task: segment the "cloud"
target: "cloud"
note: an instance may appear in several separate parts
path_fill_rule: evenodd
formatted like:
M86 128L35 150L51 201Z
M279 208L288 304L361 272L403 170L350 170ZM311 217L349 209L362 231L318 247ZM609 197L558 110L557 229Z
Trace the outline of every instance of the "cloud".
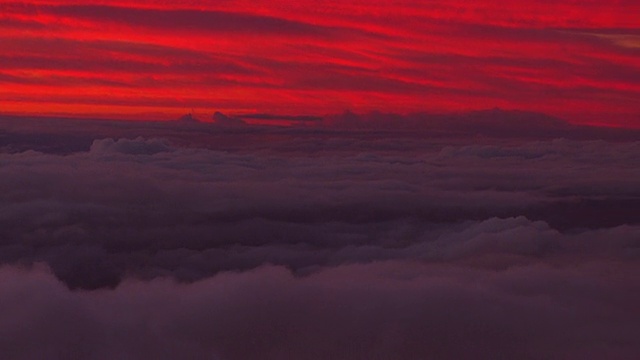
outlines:
M548 139L548 140L564 138L569 139L623 141L635 141L640 138L640 132L636 129L628 129L597 126L583 126L570 123L563 119L538 112L495 108L483 110L453 113L437 113L419 112L406 114L392 113L385 113L377 111L366 113L355 113L351 111L326 116L323 120L322 126L343 131L348 130L364 131L413 132L431 138L439 137L450 138L469 136L499 138Z
M60 16L110 23L120 23L128 26L176 31L198 31L227 33L238 33L285 34L291 36L317 35L327 33L329 29L298 21L275 17L247 13L210 10L141 8L104 5L78 5L44 6L40 5L37 10Z
M121 139L115 140L108 138L94 141L91 146L89 152L97 155L110 154L114 153L132 155L150 155L170 151L172 150L166 142L158 139L154 139L146 140L141 137L134 139Z
M496 137L513 137L520 136L534 138L544 137L548 138L561 137L566 134L571 134L575 135L577 127L573 127L564 120L541 113L494 108L494 109L452 114L414 113L406 115L391 113L374 112L362 114L357 114L350 111L327 117L325 125L345 129L363 129L424 131L431 134L439 132L457 136L464 135L482 135Z
M637 357L640 241L638 167L640 143L617 135L606 141L521 135L523 125L505 126L512 118L493 112L452 117L461 124L503 127L500 136L476 136L473 127L457 133L441 124L419 132L406 129L366 131L323 124L294 128L259 126L224 127L211 124L98 122L45 119L0 119L0 320L0 353L8 359L60 358L199 359L419 359L433 357L440 359L631 359ZM554 119L518 112L509 115L530 120L534 129L556 124ZM357 120L411 121L413 115L362 114ZM574 128L560 122L556 131Z
M28 145L16 145L13 151L0 154L0 184L3 206L0 215L0 234L3 239L3 264L44 262L71 288L113 287L129 276L146 279L167 276L190 282L229 270L246 270L266 264L283 265L302 276L325 266L388 260L469 263L499 267L574 256L591 256L598 251L629 260L637 257L633 238L638 236L637 210L640 206L636 170L638 143L564 140L525 141L500 139L481 144L437 137L428 142L403 133L367 134L310 129L291 130L245 127L231 133L204 123L193 129L170 124L155 128L148 124L145 131L174 132L173 140L136 138L98 139L85 151L57 154L14 150ZM125 126L117 131L133 131ZM96 127L90 132L106 131Z
M242 127L248 125L239 117L232 117L225 115L220 112L215 112L212 117L214 124L224 127Z
M255 113L253 114L240 114L236 116L238 117L247 119L268 120L280 120L298 122L314 122L321 121L324 119L318 116L304 115L285 115L273 114Z
M242 273L225 273L188 285L160 279L149 282L128 281L113 291L69 292L42 267L29 271L5 267L0 270L0 289L3 293L0 328L2 353L12 359L70 357L96 359L111 357L173 359L180 357L195 359L281 359L285 357L311 359L412 359L436 356L440 359L494 359L497 355L511 358L588 359L630 359L638 354L637 330L638 274L634 267L623 264L596 263L570 266L534 265L499 271L399 262L382 262L372 264L341 266L324 270L303 278L294 277L284 268L269 266ZM624 281L612 281L612 271ZM27 346L37 339L40 346Z

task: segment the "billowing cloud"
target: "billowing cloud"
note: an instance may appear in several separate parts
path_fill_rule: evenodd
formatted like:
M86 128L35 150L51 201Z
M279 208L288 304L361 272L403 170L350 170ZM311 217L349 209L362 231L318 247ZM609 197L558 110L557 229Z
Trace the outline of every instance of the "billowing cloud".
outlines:
M640 239L639 142L630 140L634 132L594 139L584 130L538 114L492 111L433 119L432 128L416 127L410 122L425 115L347 114L299 127L232 126L191 121L163 123L89 122L54 119L0 119L0 353L9 359L65 358L198 359L423 359L493 359L497 356L522 359L633 359L639 354L638 325ZM381 124L376 131L361 131L355 124L362 121ZM403 121L410 124L392 131L387 124ZM574 138L554 138L550 135L573 131ZM515 118L530 124L507 126Z
M11 359L59 358L68 357L87 359L119 358L194 359L280 359L288 357L310 359L410 359L435 357L439 359L493 359L497 356L526 359L632 359L638 355L638 320L639 282L637 268L619 263L595 263L565 266L535 264L500 271L402 262L380 262L370 264L342 266L324 270L303 278L295 277L281 267L268 266L242 273L225 273L188 285L160 279L149 282L129 281L112 291L70 293L42 267L29 271L6 267L0 269L0 289L2 296L0 331L3 335L0 350ZM32 346L34 337L40 346Z
M638 178L638 142L606 142L598 140L487 140L485 144L436 137L428 141L401 132L361 137L360 133L309 129L280 134L259 128L241 127L223 136L237 148L225 152L223 143L211 144L212 148L176 145L185 139L162 140L140 138L96 139L86 151L57 154L14 150L0 155L3 208L0 218L6 263L46 262L70 287L116 286L124 276L148 278L165 275L192 282L224 270L243 270L269 263L282 265L302 274L317 267L382 260L468 261L485 256L502 258L507 263L598 251L634 257L634 237L638 237ZM223 131L211 125L195 123L193 130ZM598 229L610 229L596 236L591 232ZM619 241L605 241L615 233Z

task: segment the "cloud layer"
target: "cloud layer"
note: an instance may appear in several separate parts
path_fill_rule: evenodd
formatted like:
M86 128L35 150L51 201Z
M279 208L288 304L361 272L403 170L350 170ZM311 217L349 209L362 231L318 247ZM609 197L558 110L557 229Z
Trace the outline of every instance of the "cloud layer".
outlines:
M142 277L171 276L190 282L225 270L245 270L269 263L286 266L295 272L306 273L320 266L397 259L440 261L477 260L475 255L501 258L508 267L511 261L534 261L540 258L603 252L634 259L640 203L637 142L620 142L557 140L530 142L498 140L484 144L405 138L355 138L347 136L324 139L313 134L295 135L253 150L222 151L202 148L180 147L159 139L96 139L88 151L61 155L30 151L0 154L0 183L3 206L0 216L4 263L46 262L70 288L95 288L117 285L124 276Z
M634 359L640 352L638 345L638 304L640 291L637 267L627 264L599 262L565 266L538 264L498 271L472 268L399 262L385 262L372 264L342 266L326 270L298 279L282 268L270 266L243 273L226 273L192 284L178 284L165 280L146 282L129 281L112 292L69 292L43 268L30 271L0 268L0 290L2 294L0 351L10 359L64 358L95 359L122 358L189 359L280 359L284 358L325 359L484 359L507 358L530 359Z
M247 125L231 127L197 123L148 124L59 122L43 122L40 133L24 133L20 122L4 122L0 137L0 351L8 359L256 359L585 359L634 359L640 355L638 302L640 298L640 185L640 143L632 141L476 137L380 130L364 132L335 127L267 128Z

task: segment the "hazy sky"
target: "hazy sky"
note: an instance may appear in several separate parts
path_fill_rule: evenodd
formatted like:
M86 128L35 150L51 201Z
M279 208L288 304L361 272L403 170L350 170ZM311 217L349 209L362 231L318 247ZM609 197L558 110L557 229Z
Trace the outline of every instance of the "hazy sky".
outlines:
M349 110L360 112L374 110L394 112L429 111L460 111L498 107L540 111L576 122L640 126L640 27L638 19L640 2L634 0L606 1L464 1L460 0L410 1L228 1L106 0L32 1L3 1L0 5L0 110L5 113L114 117L119 118L172 119L193 109L198 113L210 115L215 110L231 113L265 113L321 115Z

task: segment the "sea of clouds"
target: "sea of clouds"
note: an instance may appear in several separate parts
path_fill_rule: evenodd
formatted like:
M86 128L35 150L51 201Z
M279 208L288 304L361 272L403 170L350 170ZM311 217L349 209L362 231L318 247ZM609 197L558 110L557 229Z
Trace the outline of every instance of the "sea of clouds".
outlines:
M246 131L208 136L173 128L149 137L98 137L85 144L65 131L68 146L50 133L42 143L57 143L54 147L27 146L39 142L4 131L0 163L0 352L7 359L477 359L637 359L640 351L640 141L431 137L392 131L364 132L346 130Z

